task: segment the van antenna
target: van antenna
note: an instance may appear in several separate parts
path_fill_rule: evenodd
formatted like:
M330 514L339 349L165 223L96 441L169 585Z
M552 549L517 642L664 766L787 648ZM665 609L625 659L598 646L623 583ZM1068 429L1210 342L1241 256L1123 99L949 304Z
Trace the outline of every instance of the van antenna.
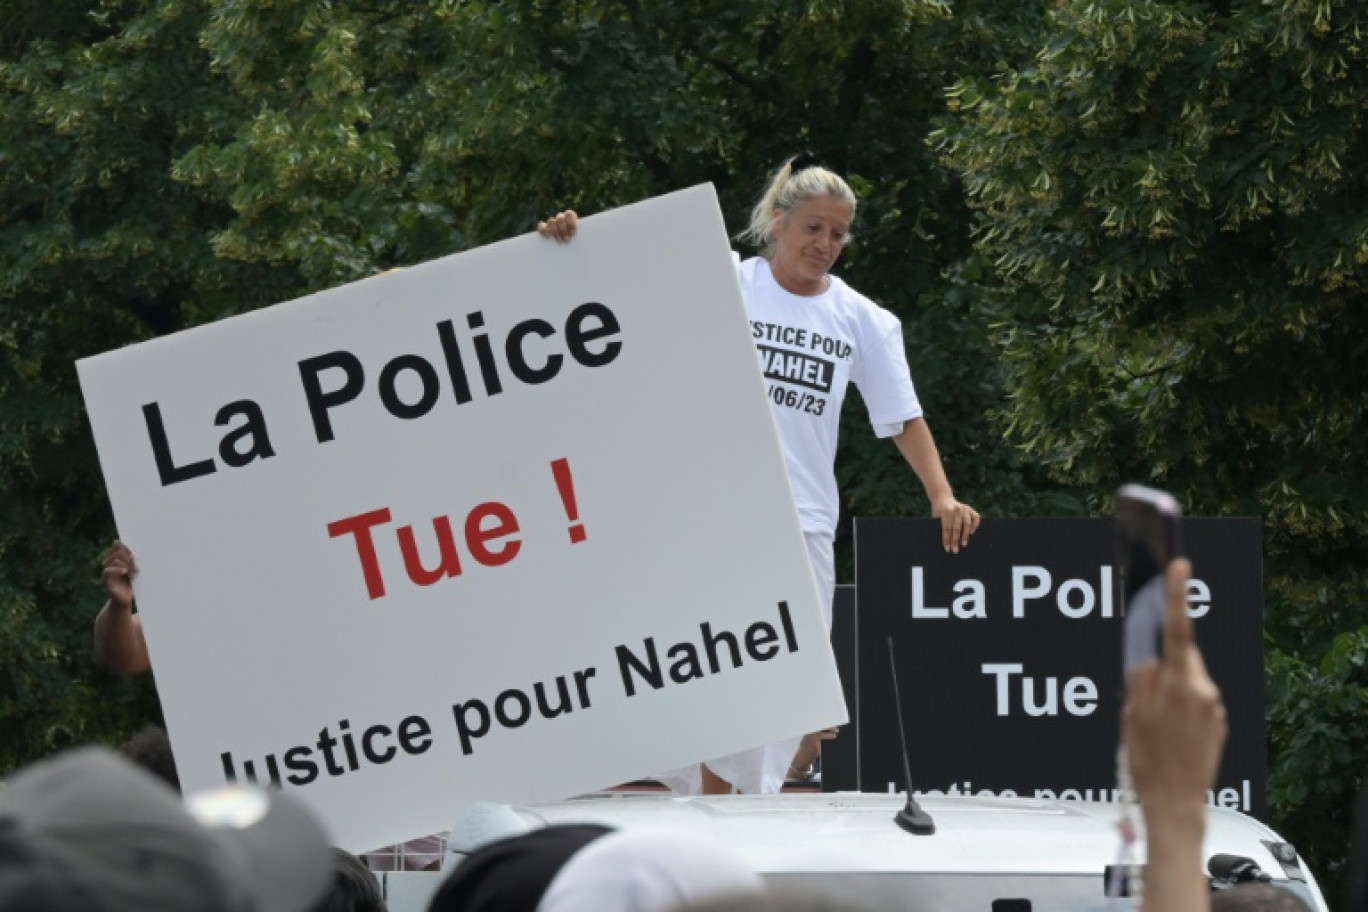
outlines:
M909 756L894 655L893 638L889 635L888 644L897 716L908 801L895 817L895 823L904 830L915 835L932 835L935 831L934 821L917 803L913 795Z

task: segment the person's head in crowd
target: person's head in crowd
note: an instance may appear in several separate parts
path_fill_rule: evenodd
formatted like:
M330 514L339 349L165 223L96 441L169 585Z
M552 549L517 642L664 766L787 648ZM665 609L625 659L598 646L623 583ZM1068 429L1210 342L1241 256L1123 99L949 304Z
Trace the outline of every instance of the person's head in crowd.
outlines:
M0 912L48 912L56 909L107 912L306 912L328 886L333 864L325 831L315 817L291 796L249 786L231 786L192 795L184 801L162 782L109 748L89 747L69 751L20 770L0 791Z
M1303 899L1287 889L1270 883L1248 882L1226 889L1214 891L1211 895L1211 912L1312 912L1310 908Z
M474 850L451 871L429 903L428 912L535 912L549 884L567 861L588 844L612 832L608 827L591 824L576 825L569 824L551 826L491 842Z
M338 848L333 848L335 867L331 889L313 906L310 912L386 912L386 905L379 882L375 876L356 855Z
M685 831L649 830L618 831L594 841L570 858L555 876L537 908L539 912L668 912L687 902L697 902L720 896L763 892L764 884L758 873L740 859L712 841Z
M135 763L164 781L179 792L180 788L178 775L168 735L164 728L149 723L118 747L119 752Z

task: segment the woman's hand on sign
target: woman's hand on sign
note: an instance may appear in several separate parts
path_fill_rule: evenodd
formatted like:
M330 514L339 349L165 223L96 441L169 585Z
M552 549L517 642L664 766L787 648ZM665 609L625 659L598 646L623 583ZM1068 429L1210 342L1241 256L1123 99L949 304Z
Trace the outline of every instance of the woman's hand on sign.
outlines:
M115 540L102 559L101 579L109 599L97 615L94 626L94 650L97 661L107 669L117 674L129 675L144 673L150 670L150 662L140 616L132 611L134 596L132 582L139 571L131 550L125 543Z
M538 223L537 230L544 237L553 239L559 243L567 243L574 238L577 232L578 216L572 209L557 213L544 221Z
M968 505L957 500L948 481L934 439L924 418L919 417L906 422L901 432L892 438L905 459L920 479L932 508L932 516L940 520L942 527L942 541L945 552L958 553L980 526L980 514Z
M103 558L101 579L110 602L116 610L131 611L133 598L132 580L137 573L137 567L130 549L123 542L115 540Z
M969 543L969 539L979 528L981 521L980 514L969 505L959 502L954 496L946 495L933 504L933 516L941 521L942 529L943 546L946 551L956 553Z

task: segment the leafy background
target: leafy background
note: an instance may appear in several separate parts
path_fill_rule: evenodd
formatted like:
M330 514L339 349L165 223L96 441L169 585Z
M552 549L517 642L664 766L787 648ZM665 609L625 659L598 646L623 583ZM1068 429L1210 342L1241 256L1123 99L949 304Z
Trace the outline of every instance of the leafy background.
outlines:
M114 532L73 370L77 358L530 230L536 219L566 206L592 212L710 180L738 230L768 171L788 153L809 148L850 178L863 200L844 275L903 318L912 368L958 494L990 516L1104 514L1116 479L1138 479L1175 490L1195 515L1263 517L1271 823L1308 855L1333 896L1346 861L1349 817L1368 751L1365 711L1368 537L1368 316L1363 285L1368 255L1367 11L1347 0L961 0L505 0L8 0L0 17L0 771L83 740L117 742L158 712L152 681L112 679L92 664L89 629L101 600L97 559ZM847 514L922 515L924 495L891 446L873 439L855 402L838 467ZM846 578L851 560L844 528L837 551Z

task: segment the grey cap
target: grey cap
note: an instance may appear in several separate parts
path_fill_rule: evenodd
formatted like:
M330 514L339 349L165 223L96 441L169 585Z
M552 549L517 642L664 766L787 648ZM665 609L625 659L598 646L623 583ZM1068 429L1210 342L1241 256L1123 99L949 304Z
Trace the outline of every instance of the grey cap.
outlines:
M310 811L289 795L252 786L230 786L190 796L184 801L169 787L112 750L90 747L69 751L23 769L0 789L0 912L78 908L98 912L306 912L332 882L333 862L326 831Z

